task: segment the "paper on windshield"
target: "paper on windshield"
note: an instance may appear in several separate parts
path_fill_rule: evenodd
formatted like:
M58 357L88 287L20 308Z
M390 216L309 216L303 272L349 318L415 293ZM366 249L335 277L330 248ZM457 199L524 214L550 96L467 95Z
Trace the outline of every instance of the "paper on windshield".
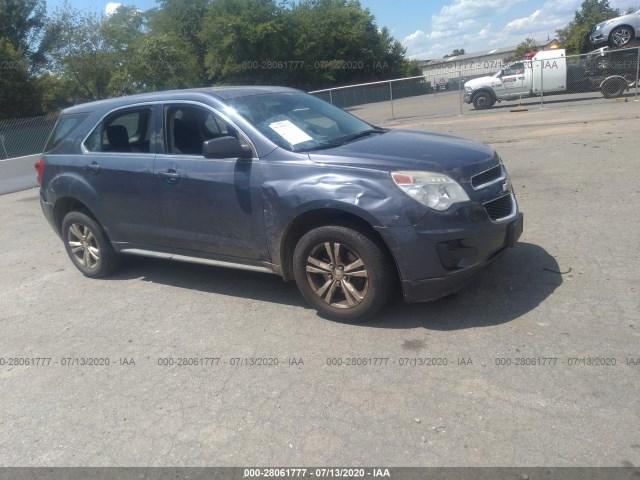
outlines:
M269 124L269 127L277 133L289 143L293 146L302 143L313 140L307 133L288 120L284 120Z

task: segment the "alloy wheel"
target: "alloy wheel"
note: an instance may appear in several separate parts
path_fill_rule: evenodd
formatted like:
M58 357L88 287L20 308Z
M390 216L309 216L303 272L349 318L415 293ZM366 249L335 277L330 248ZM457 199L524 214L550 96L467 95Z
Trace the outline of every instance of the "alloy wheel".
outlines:
M92 231L85 225L77 223L72 223L68 229L67 234L67 241L72 253L77 261L86 268L92 269L96 268L100 260L100 252L96 238Z
M333 307L345 309L352 308L360 304L366 297L369 287L369 273L359 255L353 250L339 242L324 242L311 249L306 262L306 275L309 285L315 294L325 303Z

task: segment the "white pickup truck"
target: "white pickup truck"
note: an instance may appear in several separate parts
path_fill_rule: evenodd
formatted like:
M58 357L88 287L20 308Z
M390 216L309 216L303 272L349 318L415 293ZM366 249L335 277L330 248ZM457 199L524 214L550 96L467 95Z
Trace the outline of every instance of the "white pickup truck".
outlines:
M619 96L634 83L628 76L603 70L592 72L586 66L593 61L588 59L581 63L568 66L564 49L538 52L531 60L525 60L508 65L494 75L473 79L464 83L464 102L473 104L476 109L486 109L503 100L513 100L550 93L599 89L606 98L614 98Z

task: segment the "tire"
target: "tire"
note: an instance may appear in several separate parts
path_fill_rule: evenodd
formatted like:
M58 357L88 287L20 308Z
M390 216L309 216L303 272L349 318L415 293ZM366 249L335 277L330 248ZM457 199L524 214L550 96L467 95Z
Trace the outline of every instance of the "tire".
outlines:
M309 231L298 242L294 250L293 263L294 276L298 287L304 297L320 314L334 319L356 323L366 320L379 311L388 301L393 292L395 273L392 268L391 261L376 243L357 230L343 226L322 226Z
M73 264L86 276L92 278L102 278L107 276L117 269L119 257L114 250L103 229L96 221L84 212L72 211L65 216L62 223L62 237L65 248Z
M610 47L620 47L628 44L635 37L635 33L630 26L623 25L618 27L611 31L608 42Z
M627 83L623 79L618 77L614 77L607 80L602 84L601 89L602 94L604 98L611 99L618 98L623 94L627 87Z
M610 58L606 57L601 57L595 62L596 68L596 69L600 71L604 71L608 70L611 66L611 62Z
M476 110L479 110L491 108L493 106L494 102L492 95L487 92L482 91L475 95L473 100L473 104Z

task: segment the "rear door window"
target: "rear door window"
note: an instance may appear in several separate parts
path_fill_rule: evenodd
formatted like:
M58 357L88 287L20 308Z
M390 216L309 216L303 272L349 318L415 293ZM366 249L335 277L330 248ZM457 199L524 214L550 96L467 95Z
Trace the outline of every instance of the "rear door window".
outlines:
M134 109L120 110L106 117L93 131L87 138L84 144L85 148L90 152L142 153L151 153L151 138L153 133L152 106Z

